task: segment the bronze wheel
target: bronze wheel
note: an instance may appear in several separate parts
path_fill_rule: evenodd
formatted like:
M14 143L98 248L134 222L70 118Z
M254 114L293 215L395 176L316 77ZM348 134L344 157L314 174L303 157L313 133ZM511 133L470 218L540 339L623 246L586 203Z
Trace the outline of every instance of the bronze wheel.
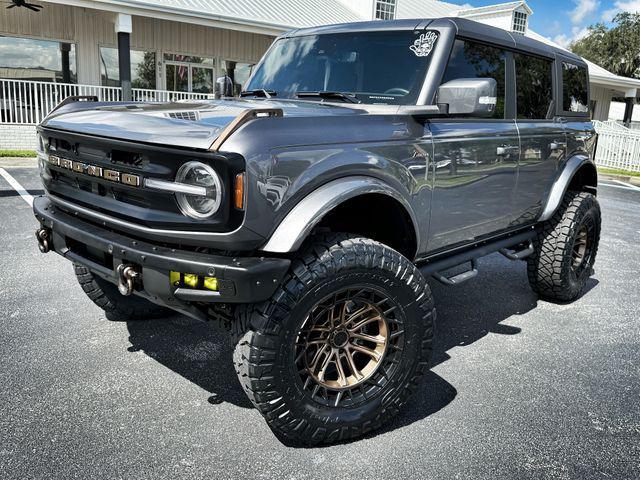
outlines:
M416 267L398 252L373 240L349 235L328 233L313 237L292 261L291 269L269 301L237 308L235 325L239 333L234 353L234 363L239 380L248 396L280 439L288 445L313 445L344 440L362 435L378 427L400 412L428 368L431 351L435 311L429 287Z
M353 404L364 399L383 386L393 367L393 357L401 351L403 331L401 322L393 315L397 307L392 300L369 287L345 289L327 297L313 307L302 326L295 343L295 362L304 390L309 392L312 398L323 405L340 406Z

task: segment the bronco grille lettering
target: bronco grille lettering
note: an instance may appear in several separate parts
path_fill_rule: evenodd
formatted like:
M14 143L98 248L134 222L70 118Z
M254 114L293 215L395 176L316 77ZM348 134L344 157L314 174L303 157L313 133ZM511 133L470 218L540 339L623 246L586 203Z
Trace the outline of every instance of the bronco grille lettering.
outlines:
M110 181L124 184L130 186L141 187L141 177L138 175L126 173L111 169L104 169L98 166L70 160L53 155L45 156L49 164L79 173L86 174L90 176L103 178Z

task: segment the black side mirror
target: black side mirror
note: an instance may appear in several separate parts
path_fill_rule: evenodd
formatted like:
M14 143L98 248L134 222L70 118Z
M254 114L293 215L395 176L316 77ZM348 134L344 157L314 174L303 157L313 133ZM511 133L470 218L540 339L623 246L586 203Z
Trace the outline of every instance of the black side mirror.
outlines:
M225 75L216 79L215 87L214 88L214 92L215 98L229 97L233 97L233 81L229 76Z

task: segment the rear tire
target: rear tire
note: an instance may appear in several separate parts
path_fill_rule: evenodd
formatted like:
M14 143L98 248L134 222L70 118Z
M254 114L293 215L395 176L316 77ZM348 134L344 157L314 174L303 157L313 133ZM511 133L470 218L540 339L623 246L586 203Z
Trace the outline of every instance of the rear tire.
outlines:
M540 296L547 299L565 302L575 300L581 293L592 271L598 248L601 226L601 211L596 198L592 193L569 191L565 195L560 206L552 218L543 223L534 241L535 252L527 259L529 283L534 291Z
M117 287L109 282L99 277L94 275L85 267L74 263L74 268L77 279L85 293L96 305L104 310L107 318L112 321L119 321L142 320L167 316L171 315L171 310L159 306L142 298L134 296L124 296L120 294Z
M272 298L262 303L237 308L234 335L239 339L234 352L234 363L240 383L250 399L279 438L290 445L312 445L354 438L376 429L399 412L428 368L431 355L435 310L430 290L423 277L410 261L397 252L373 240L341 234L328 234L314 238L293 262L291 269Z

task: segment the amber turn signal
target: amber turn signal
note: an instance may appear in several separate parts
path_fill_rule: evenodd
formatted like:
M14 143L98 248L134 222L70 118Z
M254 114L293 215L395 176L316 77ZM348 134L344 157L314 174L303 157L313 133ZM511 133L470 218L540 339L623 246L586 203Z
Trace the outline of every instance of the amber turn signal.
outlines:
M245 173L240 173L235 176L234 191L234 205L236 209L240 210L244 210L244 202L245 194L244 196L245 180Z

